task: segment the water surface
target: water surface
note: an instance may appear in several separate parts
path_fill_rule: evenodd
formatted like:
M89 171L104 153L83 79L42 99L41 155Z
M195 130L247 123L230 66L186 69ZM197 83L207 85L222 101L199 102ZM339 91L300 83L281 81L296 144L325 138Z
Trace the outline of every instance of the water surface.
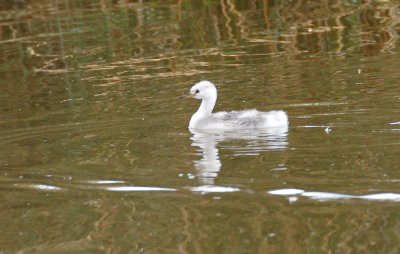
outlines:
M59 1L12 1L0 5L0 162L1 214L0 252L13 253L315 253L399 253L399 198L400 98L398 86L400 78L399 44L400 10L396 3L383 1L371 3L357 2L306 1L282 3L266 1L233 2L223 1L153 3L128 1ZM179 99L195 83L204 79L214 82L220 90L216 110L236 110L254 108L261 110L283 109L289 113L289 129L231 132L191 132L186 128L191 115L198 107L199 101Z

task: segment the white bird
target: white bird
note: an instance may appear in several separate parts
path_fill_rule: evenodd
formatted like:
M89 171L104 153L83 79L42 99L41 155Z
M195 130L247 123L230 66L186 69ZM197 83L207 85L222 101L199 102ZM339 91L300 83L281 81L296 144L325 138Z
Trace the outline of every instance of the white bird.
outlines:
M249 110L212 113L217 99L217 90L213 83L206 81L201 81L193 86L187 96L188 97L202 100L201 104L197 112L193 114L189 123L189 129L215 129L226 130L249 129L262 129L288 126L288 118L286 112L281 110L277 110L266 112L261 112L254 109Z

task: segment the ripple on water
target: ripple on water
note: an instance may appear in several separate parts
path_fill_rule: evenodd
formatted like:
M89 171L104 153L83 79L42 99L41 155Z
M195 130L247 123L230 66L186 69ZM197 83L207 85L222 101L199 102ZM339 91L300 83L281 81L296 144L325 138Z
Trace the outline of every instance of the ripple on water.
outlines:
M95 180L91 181L87 181L85 185L83 182L66 184L60 184L60 186L40 183L13 183L8 186L9 188L23 190L34 190L44 192L55 192L77 190L89 190L127 193L146 192L170 192L185 191L185 188L178 189L174 188L154 186L146 186L120 185L124 181L112 180ZM400 193L377 193L361 195L354 195L330 192L309 191L293 188L288 188L284 189L278 189L267 191L268 194L276 196L286 196L292 204L293 201L298 201L297 197L305 197L312 200L323 201L346 200L386 201L400 202ZM244 191L237 187L208 185L201 185L203 186L191 187L188 189L194 193L208 194L215 193L230 193ZM3 188L7 188L7 183L2 185ZM250 195L251 192L245 192Z
M65 190L61 187L52 185L44 184L26 183L16 183L11 186L14 188L22 190L33 190L42 191L53 192L61 191Z
M332 200L343 200L356 199L360 200L379 201L389 201L400 202L400 193L378 193L363 195L354 195L344 194L329 192L307 191L300 189L277 189L266 192L272 195L286 196L290 198L290 197L299 196L306 197L315 200L323 201Z
M160 192L173 192L177 189L160 187L142 186L117 186L115 187L107 187L104 189L109 191L116 192L155 192L153 191Z
M189 189L193 192L199 192L203 194L212 193L224 193L239 192L240 190L239 188L231 187L220 186L210 185L202 185L204 186L193 187Z
M129 128L131 123L137 119L114 119L112 121L100 120L80 122L58 124L54 124L34 126L25 128L19 128L0 132L0 144L11 143L18 142L22 140L44 136L48 134L52 134L75 133L75 134L91 132L96 132L107 129L110 133L113 129L118 129L119 131L124 127Z

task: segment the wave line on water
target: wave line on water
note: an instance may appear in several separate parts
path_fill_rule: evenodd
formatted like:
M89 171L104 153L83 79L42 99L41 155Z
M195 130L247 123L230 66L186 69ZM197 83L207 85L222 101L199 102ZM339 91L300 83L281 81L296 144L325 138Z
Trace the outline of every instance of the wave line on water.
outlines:
M193 192L199 192L203 194L210 193L224 193L239 192L240 190L239 188L231 187L220 186L210 185L202 185L204 186L193 187L189 189Z
M172 192L177 191L176 189L172 188L157 187L145 186L116 186L114 187L106 187L105 190L116 192L155 192L153 191L160 192Z
M34 138L42 136L44 134L50 134L70 132L71 133L83 133L96 131L100 130L104 130L104 128L116 128L121 129L121 126L125 125L128 130L129 124L131 119L125 119L121 120L117 119L112 121L113 122L102 120L104 121L91 121L71 123L56 124L50 125L45 125L23 128L14 129L10 131L6 131L0 132L0 143L11 143L30 138Z
M293 200L292 198L301 196L302 197L306 197L315 200L323 201L334 200L344 200L353 199L373 201L389 201L400 202L400 193L378 193L362 195L357 195L345 194L330 192L306 191L301 189L289 188L287 189L281 189L271 190L267 192L268 194L281 196L285 196Z
M52 192L56 191L60 191L64 190L63 188L58 186L45 184L26 183L14 183L13 186L15 188L25 190L29 189L33 189L41 191L48 191Z

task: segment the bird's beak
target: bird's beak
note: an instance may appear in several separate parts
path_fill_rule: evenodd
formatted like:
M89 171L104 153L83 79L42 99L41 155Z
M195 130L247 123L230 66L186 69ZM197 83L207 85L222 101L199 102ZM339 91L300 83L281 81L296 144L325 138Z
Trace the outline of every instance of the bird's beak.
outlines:
M194 96L196 95L192 94L188 93L190 94L183 95L178 98L194 98Z

